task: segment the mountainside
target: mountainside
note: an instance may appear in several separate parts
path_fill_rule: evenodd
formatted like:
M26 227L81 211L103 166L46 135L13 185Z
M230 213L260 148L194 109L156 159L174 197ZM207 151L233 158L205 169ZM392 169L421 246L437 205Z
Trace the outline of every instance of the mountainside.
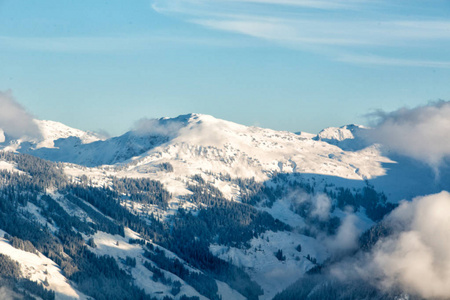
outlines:
M354 125L325 129L318 134L297 134L241 125L201 114L190 114L177 117L142 121L132 130L120 136L107 139L51 121L36 121L42 138L12 139L6 131L0 145L1 204L0 209L0 254L9 256L3 261L16 275L0 273L0 285L13 294L46 299L155 299L270 299L302 278L307 281L301 283L318 291L319 299L325 292L317 285L322 279L309 281L307 274L320 272L365 247L372 247L381 233L377 233L369 243L366 236L403 199L409 199L449 188L449 172L444 167L437 178L431 168L421 163L389 151L365 138L368 128ZM365 288L354 293L375 293L379 298L394 296L371 286L360 285ZM329 286L335 292L342 285L333 281ZM14 268L14 260L21 264Z
M446 188L447 179L450 175L447 168L440 170L440 179L435 181L436 177L428 167L398 154L383 150L380 145L371 143L366 138L368 129L357 125L348 125L337 128L327 128L315 135L303 133L297 134L254 127L249 127L199 114L190 114L172 118L163 118L140 123L135 129L117 137L102 139L93 134L68 127L60 123L48 121L36 121L42 133L43 139L28 141L6 139L0 146L6 150L13 150L57 162L67 162L95 169L107 165L120 166L124 176L157 178L162 165L169 163L174 169L173 174L169 174L165 180L199 174L219 173L229 175L233 178L252 178L260 182L267 180L275 173L300 173L307 177L319 177L331 182L338 181L339 185L360 187L362 181L369 180L377 189L386 193L393 202L439 191ZM412 183L420 179L424 184L419 186Z

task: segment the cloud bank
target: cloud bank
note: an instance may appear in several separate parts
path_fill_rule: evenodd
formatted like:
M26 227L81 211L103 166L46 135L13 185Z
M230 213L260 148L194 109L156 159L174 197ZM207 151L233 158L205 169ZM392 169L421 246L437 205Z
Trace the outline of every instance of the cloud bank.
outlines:
M40 138L41 136L40 130L33 120L33 118L13 97L10 92L0 92L0 128L8 135L14 138ZM4 138L0 133L0 139L3 138L0 142L4 142Z
M423 106L410 109L404 108L388 113L381 111L371 115L376 118L377 122L374 128L368 132L368 139L372 142L380 143L389 149L403 155L408 156L428 164L436 170L442 163L444 158L450 155L450 102L446 101L439 101Z
M386 293L397 291L401 291L413 296L417 296L429 299L450 299L450 193L444 191L440 193L416 198L410 202L404 201L383 220L384 225L392 234L380 239L368 253L360 252L354 256L337 263L329 269L333 277L348 283L362 280Z
M437 194L416 198L411 202L403 202L387 219L389 226L395 230L394 234L378 243L373 252L372 265L382 277L381 284L383 288L391 288L395 285L399 285L405 291L419 295L426 298L450 298L450 292L450 202L450 195L447 191Z

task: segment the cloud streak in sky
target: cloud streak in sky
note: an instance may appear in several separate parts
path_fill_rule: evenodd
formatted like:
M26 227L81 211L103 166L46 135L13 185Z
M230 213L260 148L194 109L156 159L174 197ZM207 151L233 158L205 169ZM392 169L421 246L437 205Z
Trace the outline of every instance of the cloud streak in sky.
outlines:
M104 53L145 51L169 45L197 46L228 47L237 47L230 40L196 37L172 36L153 35L151 36L89 36L33 37L20 37L0 36L0 49L29 50L43 52L74 53ZM246 46L244 44L239 46Z
M369 3L373 1L365 0L354 0L342 1L312 0L230 0L237 2L244 2L264 4L284 5L293 6L307 7L321 9L331 9L354 8L363 3Z
M212 28L235 32L274 41L281 41L299 44L309 44L347 46L412 46L427 41L445 40L450 42L450 22L421 21L413 22L383 21L368 21L364 20L354 21L332 21L312 18L306 15L303 19L244 15L231 15L221 18L208 18L190 19L194 22Z
M450 43L450 22L444 19L424 17L416 11L407 19L387 12L390 6L382 1L343 1L273 0L235 0L231 1L177 0L168 2L155 0L153 8L160 13L172 15L207 28L235 33L272 42L278 45L321 54L337 61L356 64L366 64L389 66L450 68L450 58L444 50ZM394 55L400 49L407 50L408 57ZM433 51L423 50L433 46Z
M371 55L351 55L347 54L341 56L336 59L339 61L346 62L356 64L369 65L390 66L413 67L418 67L441 68L450 68L450 61L428 60L393 58Z

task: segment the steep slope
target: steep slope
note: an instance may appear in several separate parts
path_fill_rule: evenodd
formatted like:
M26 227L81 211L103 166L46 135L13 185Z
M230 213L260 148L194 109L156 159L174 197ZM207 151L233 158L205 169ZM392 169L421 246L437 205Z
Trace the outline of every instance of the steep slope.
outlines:
M32 253L19 249L14 248L7 240L2 237L6 234L0 229L0 254L9 256L12 260L16 261L20 264L22 273L25 277L33 281L46 285L48 289L55 291L57 299L89 299L85 295L75 289L68 279L61 274L61 270L53 261L46 257L41 253Z

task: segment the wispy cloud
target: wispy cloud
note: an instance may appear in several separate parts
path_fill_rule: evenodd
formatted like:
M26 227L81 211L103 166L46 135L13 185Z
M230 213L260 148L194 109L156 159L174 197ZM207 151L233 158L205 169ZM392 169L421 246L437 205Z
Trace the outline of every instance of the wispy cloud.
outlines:
M388 4L378 1L354 1L262 0L205 1L201 0L175 0L170 2L154 1L154 8L160 13L174 15L186 21L217 30L231 32L272 42L282 46L293 47L305 51L319 52L337 61L361 64L372 64L408 67L426 67L449 68L450 58L444 49L450 45L450 21L413 14L407 17L387 13ZM407 52L410 57L400 57L395 53ZM287 5L293 9L286 9ZM383 53L393 53L389 55Z
M204 0L175 0L171 1L159 0L154 0L152 6L155 10L162 11L184 11L189 8L192 9L202 9L207 6L211 7L219 5L232 5L234 6L242 4L274 5L281 6L301 7L326 10L349 9L351 10L356 9L364 5L372 5L377 4L380 0L348 0L344 1L328 0L218 0L214 1Z
M181 44L184 46L197 46L228 47L237 47L232 41L210 37L206 38L199 37L171 36L150 34L139 36L78 36L56 37L34 37L0 36L0 50L28 50L46 52L73 53L108 53L146 51L154 48ZM246 46L244 43L238 46Z
M373 55L350 55L346 54L348 55L343 55L337 58L339 61L352 63L356 64L371 65L392 66L413 67L418 67L441 68L450 68L450 61L442 61L405 59L399 58L395 58L385 57Z
M31 37L18 37L0 36L0 44L2 48L19 49L56 52L100 52L124 50L134 48L137 46L145 46L146 41L142 39L111 37Z
M206 19L193 19L192 22L212 28L239 33L271 41L289 44L294 46L311 45L355 45L372 44L374 41L359 39L344 33L348 31L344 27L331 30L327 30L328 25L321 22L311 21L297 21L272 18L257 18L237 16L231 19L222 20ZM321 30L328 31L326 35L320 35L316 33Z
M321 9L331 9L354 8L363 3L373 2L372 1L364 0L355 0L341 1L311 0L230 0L236 2L244 2L264 4L283 5L294 6L307 7Z

